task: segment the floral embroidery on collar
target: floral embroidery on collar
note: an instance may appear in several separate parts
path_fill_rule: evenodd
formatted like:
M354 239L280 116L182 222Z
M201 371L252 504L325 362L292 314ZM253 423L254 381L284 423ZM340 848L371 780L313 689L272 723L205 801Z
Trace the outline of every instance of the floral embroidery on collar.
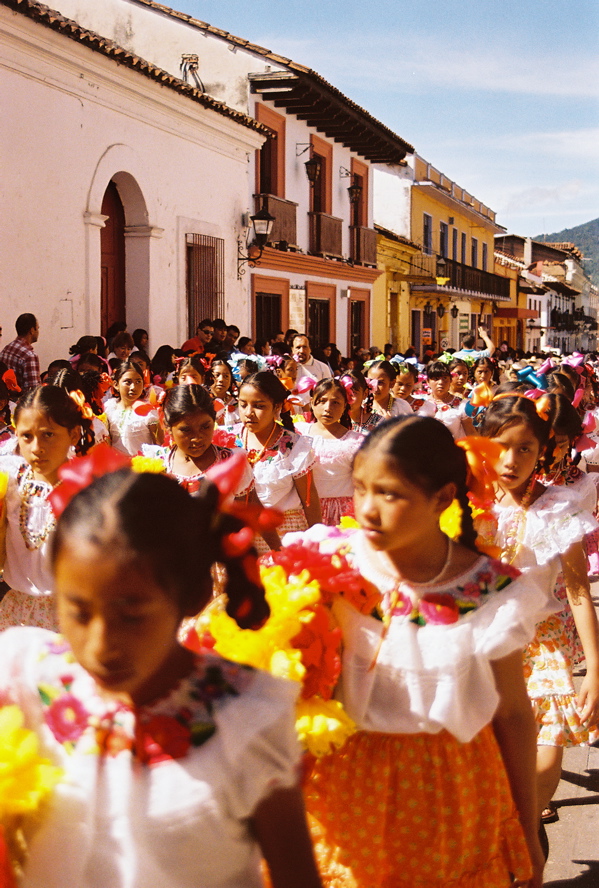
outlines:
M199 660L193 673L167 698L148 707L131 708L115 701L107 702L97 694L85 695L85 703L75 692L75 672L67 667L75 662L72 653L60 636L54 636L48 643L44 656L58 656L64 665L55 680L37 685L44 712L44 720L54 737L69 754L77 748L86 753L113 757L127 749L141 764L150 765L184 757L192 747L200 747L216 732L215 709L228 697L238 696L251 669L210 655Z
M415 603L401 588L397 588L392 598L391 616L408 617L410 621L419 626L432 625L446 625L456 622L463 616L478 608L490 592L498 592L504 589L520 575L520 571L510 565L490 558L489 562L476 572L473 578L449 591L433 591L426 593ZM380 606L373 615L382 619L382 610Z

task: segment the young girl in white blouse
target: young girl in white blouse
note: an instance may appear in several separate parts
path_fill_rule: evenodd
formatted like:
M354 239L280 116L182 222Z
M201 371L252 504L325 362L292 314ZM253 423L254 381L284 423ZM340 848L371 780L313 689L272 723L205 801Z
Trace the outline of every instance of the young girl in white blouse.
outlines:
M0 629L21 625L55 628L56 622L52 592L53 585L48 557L49 547L56 523L48 496L58 482L58 470L68 459L72 447L83 454L93 442L90 421L83 417L80 407L62 388L50 385L36 387L24 395L17 404L14 417L19 454L0 457L0 472L6 475L6 492L3 500L0 496L0 558L4 565L4 579L10 588L0 603Z
M519 572L477 552L466 486L466 458L445 426L432 418L415 416L382 422L369 435L354 460L356 530L328 532L322 527L288 537L284 543L298 543L296 572L310 568L311 542L336 565L342 557L380 592L379 603L368 613L339 597L331 609L341 630L343 645L341 676L335 694L358 728L340 749L316 761L304 791L323 882L331 888L406 886L481 888L514 885L542 888L543 857L539 843L535 785L535 725L522 673L521 648L532 635L543 593ZM455 499L462 510L461 531L455 542L440 529L440 516Z
M348 396L347 390L339 380L332 378L320 381L312 391L311 406L314 423L295 423L297 430L303 435L310 437L316 458L313 474L321 505L323 523L330 526L337 526L342 516L354 516L352 470L353 458L363 440L363 436L350 428Z
M114 372L113 379L115 397L105 401L104 407L112 446L117 450L133 457L139 452L144 444L159 443L160 434L158 412L142 399L144 392L143 372L133 359L122 362Z
M312 855L298 782L300 754L294 727L295 684L230 662L210 652L195 654L179 645L176 632L183 616L197 613L211 596L210 567L215 558L227 565L229 612L244 628L260 626L269 613L262 588L254 585L246 562L251 553L232 558L226 540L240 531L241 522L217 510L218 492L208 483L196 500L173 480L157 474L136 474L126 469L106 475L75 496L59 520L52 551L61 636L39 629L12 629L0 636L0 703L20 706L27 727L37 733L43 754L63 771L48 804L35 823L23 823L28 852L21 885L25 888L260 888L260 858L265 858L274 888L320 888Z

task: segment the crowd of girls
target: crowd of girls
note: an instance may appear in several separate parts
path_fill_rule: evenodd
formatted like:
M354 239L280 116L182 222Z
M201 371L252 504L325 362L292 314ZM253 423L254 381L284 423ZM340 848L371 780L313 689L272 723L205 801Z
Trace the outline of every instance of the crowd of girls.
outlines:
M557 817L552 804L565 747L599 740L599 640L587 575L598 535L594 466L599 465L594 366L583 359L516 369L501 380L492 361L431 360L424 375L414 360L375 360L354 371L307 384L285 351L270 363L179 354L164 345L150 362L140 338L113 342L113 366L81 340L71 362L55 362L46 382L20 398L0 380L0 552L7 591L0 604L0 628L19 627L0 637L0 705L19 704L47 753L65 772L43 826L32 828L24 885L261 885L261 855L275 887L383 888L541 886L546 837L539 824ZM309 580L316 551L333 575L342 562L367 592L362 609L343 597L324 600L342 652L335 696L357 728L340 749L304 765L303 795L309 814L310 839L297 782L299 755L292 729L295 687L201 651L195 656L177 644L180 622L195 616L211 597L211 575L227 585L227 611L245 630L259 627L269 616L242 514L251 522L257 550ZM58 519L54 504L79 473L71 463L103 439L124 459L141 453L151 474L112 471L83 490ZM573 667L584 660L587 672L578 691L573 684ZM475 469L486 465L482 500ZM57 844L66 849L60 864L51 856ZM220 492L209 480L232 476ZM279 527L256 516L279 514ZM453 531L443 522L449 508Z

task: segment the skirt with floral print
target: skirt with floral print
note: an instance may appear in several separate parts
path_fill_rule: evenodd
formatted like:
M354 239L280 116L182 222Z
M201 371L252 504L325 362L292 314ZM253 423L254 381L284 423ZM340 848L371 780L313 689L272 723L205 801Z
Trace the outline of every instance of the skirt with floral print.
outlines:
M355 514L354 509L353 497L321 497L322 524L333 527L338 525L342 517L347 516L354 517Z
M352 735L340 751L316 761L304 789L311 831L324 888L464 888L505 888L512 883L511 874L523 881L530 879L531 869L527 847L511 795L502 757L491 727L487 726L469 743L460 743L448 733L402 735L362 732Z
M276 529L281 540L286 533L303 531L308 529L308 524L303 509L291 509L284 512L284 519L281 525ZM260 535L256 535L254 545L260 555L270 552L270 548Z
M573 681L573 671L572 640L561 614L554 614L537 626L537 634L526 650L524 656L524 672L528 694L533 705L538 728L537 745L566 747L593 743L599 739L599 729L596 725L586 726L582 724L577 706L577 696Z
M42 595L36 596L10 589L0 601L0 631L17 626L30 626L43 628L58 632L54 595Z

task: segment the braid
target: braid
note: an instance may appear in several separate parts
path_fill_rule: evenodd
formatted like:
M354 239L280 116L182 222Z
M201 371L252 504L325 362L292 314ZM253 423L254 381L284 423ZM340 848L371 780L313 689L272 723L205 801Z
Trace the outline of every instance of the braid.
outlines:
M291 432L295 431L294 425L290 411L286 410L281 411L280 421L285 429Z
M95 434L93 430L93 425L92 420L81 415L80 424L81 422L81 435L78 442L75 446L75 451L78 456L85 456L90 448L95 444Z
M195 497L200 501L203 511L208 510L213 516L210 526L208 550L215 553L212 561L222 563L226 570L225 588L227 599L226 611L242 629L258 629L269 617L270 611L260 579L257 562L257 553L253 546L237 555L228 552L227 538L240 532L245 526L241 520L218 510L218 488L205 479Z
M470 549L477 551L476 543L477 533L474 527L470 503L467 493L467 489L464 485L460 485L456 493L456 497L462 510L461 526L461 530L458 542Z

